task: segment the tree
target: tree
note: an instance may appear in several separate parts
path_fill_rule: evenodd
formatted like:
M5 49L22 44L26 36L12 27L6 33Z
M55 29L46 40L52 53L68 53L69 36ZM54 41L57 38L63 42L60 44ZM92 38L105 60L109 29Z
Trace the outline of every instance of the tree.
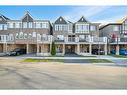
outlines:
M56 47L54 42L52 42L51 54L52 55L56 55Z

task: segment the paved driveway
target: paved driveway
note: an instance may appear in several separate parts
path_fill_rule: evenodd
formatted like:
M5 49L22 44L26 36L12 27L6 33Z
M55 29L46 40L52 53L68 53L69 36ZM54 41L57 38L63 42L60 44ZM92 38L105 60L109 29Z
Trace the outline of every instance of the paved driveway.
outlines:
M68 64L50 63L22 63L21 60L17 60L14 58L5 58L7 59L0 58L0 89L127 89L127 69L126 67L106 66L97 65L89 64Z

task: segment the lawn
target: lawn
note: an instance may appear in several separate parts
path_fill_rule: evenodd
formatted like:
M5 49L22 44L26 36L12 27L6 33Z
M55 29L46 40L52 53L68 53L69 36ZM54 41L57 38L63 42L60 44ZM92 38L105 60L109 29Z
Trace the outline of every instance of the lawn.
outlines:
M119 55L109 54L111 56L119 58L127 58L127 56L123 55Z
M23 62L64 62L64 60L62 59L36 59L28 58L22 61Z
M89 62L92 63L114 63L112 61L105 59L90 59Z
M23 62L55 62L64 63L64 59L35 59L29 58L22 61ZM81 59L84 61L81 63L113 63L113 62L106 59ZM70 58L69 60L71 60ZM73 60L73 59L72 58L72 60ZM79 62L80 64L80 61ZM75 62L74 61L74 63L75 63ZM77 61L77 63L78 63L78 62Z

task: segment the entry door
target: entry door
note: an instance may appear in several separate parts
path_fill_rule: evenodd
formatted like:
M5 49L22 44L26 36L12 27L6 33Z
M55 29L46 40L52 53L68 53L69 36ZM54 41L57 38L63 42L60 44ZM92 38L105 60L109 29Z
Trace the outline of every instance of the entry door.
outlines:
M67 54L71 54L75 53L75 46L73 45L70 45L66 46L66 52Z

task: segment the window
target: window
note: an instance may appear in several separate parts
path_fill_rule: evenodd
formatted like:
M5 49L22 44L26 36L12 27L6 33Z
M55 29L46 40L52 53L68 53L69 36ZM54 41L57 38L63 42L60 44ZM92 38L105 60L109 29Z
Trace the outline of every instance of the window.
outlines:
M96 31L96 26L92 25L91 27L90 25L90 30L92 31Z
M15 23L15 28L20 28L19 23Z
M15 23L13 23L13 28L15 28Z
M28 23L28 28L33 28L33 23L31 22Z
M16 33L15 38L18 39L19 38L18 35L19 37L18 33Z
M89 25L87 24L77 24L76 27L76 32L78 33L82 33L89 32Z
M24 33L24 39L27 39L27 35L28 34Z
M62 35L57 35L57 40L64 40L64 36Z
M36 28L40 28L40 23L36 23Z
M13 23L9 22L11 23L8 23L8 27L11 28L13 28Z
M7 30L7 25L5 24L0 24L0 30Z
M32 36L31 32L28 37L31 38Z
M27 28L27 22L23 22L23 28Z
M82 40L86 39L87 37L88 39L88 35L79 35L79 39Z
M66 25L55 25L55 31L67 31L68 30L68 26Z
M0 30L3 30L2 24L0 24Z
M33 32L33 37L36 37L36 32Z
M23 39L23 32L20 32L19 34L19 38L22 39Z
M114 26L113 29L113 31L119 31L119 27L118 26Z
M9 34L9 40L12 41L14 40L13 35L14 34Z

